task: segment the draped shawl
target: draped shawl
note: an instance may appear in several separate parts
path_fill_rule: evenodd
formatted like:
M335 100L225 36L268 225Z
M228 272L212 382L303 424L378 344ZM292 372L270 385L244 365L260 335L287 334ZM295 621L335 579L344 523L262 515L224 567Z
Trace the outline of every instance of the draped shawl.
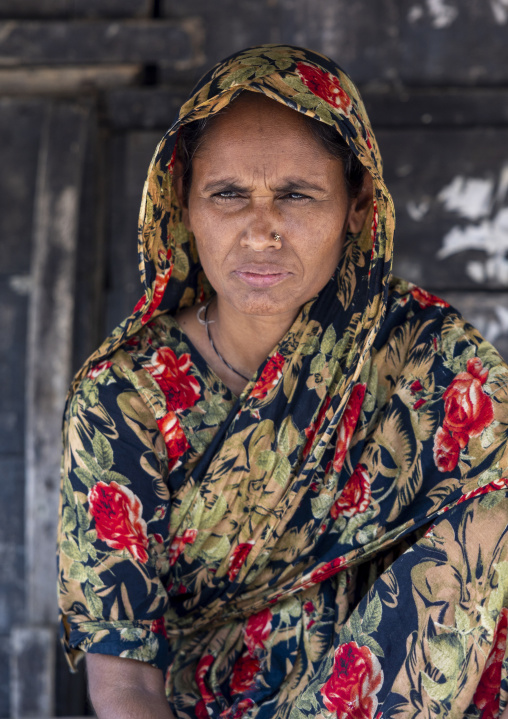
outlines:
M295 46L265 45L233 54L202 78L154 153L143 194L139 223L139 268L145 292L129 317L116 328L75 377L66 407L59 544L59 586L63 641L72 664L86 650L149 661L164 671L169 702L177 717L330 717L418 716L424 706L428 716L494 716L507 699L506 671L500 671L506 648L508 564L506 544L508 465L508 369L494 348L446 302L411 284L391 277L394 218L393 201L383 181L381 157L360 95L348 75L327 57ZM243 91L256 92L335 128L374 179L373 207L361 233L347 236L339 266L322 292L303 306L291 327L236 398L207 367L173 317L179 309L207 300L213 293L201 267L193 235L185 229L172 182L176 138L181 125L217 113Z

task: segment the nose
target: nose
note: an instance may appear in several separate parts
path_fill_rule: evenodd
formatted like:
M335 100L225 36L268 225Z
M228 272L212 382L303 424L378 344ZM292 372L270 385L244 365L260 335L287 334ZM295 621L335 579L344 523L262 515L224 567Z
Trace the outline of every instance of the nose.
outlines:
M240 242L241 246L251 249L257 252L261 252L271 248L280 249L282 231L280 218L277 217L278 213L264 203L262 206L251 208L243 230Z

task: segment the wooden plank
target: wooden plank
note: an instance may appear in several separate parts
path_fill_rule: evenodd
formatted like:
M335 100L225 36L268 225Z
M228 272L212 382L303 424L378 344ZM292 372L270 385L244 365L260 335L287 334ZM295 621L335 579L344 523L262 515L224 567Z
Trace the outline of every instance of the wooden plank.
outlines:
M26 353L26 332L29 283L26 277L18 276L5 276L0 278L0 335L3 339L0 343L0 386L2 390L2 412L0 412L0 457L8 456L12 458L22 456L24 447L25 413L24 393L26 378L26 372L23 359ZM0 487L7 491L11 478L8 474L0 483ZM2 489L0 489L0 506L8 511L8 504L2 501ZM4 622L10 622L7 616ZM8 483L3 488L3 481ZM15 479L22 481L18 475Z
M74 280L78 226L78 215L86 140L91 108L69 103L50 103L48 107L39 162L34 222L34 247L32 257L32 283L29 312L27 382L27 446L26 451L27 473L27 563L28 617L37 624L43 624L54 619L54 582L56 577L53 553L59 489L60 437L61 415L71 373L72 331L74 304Z
M14 66L20 64L50 64L131 63L156 63L163 60L172 62L178 68L193 67L198 61L195 45L201 36L201 25L199 20L188 19L181 21L140 20L108 21L95 20L87 21L47 21L43 23L32 21L9 21L0 23L0 66Z
M11 634L11 660L10 664L11 704L11 716L15 719L22 717L29 719L41 719L52 716L54 710L52 698L54 682L55 644L55 633L52 628L31 626L15 627Z
M0 634L8 635L13 625L24 621L26 617L24 601L25 593L25 576L23 542L24 538L24 528L21 520L24 508L24 463L22 455L14 456L0 456L0 475L2 479L0 486L0 545L2 549L2 600L0 604ZM6 389L3 383L2 390Z
M453 130L410 129L384 130L376 133L384 160L386 183L393 195L396 212L395 257L394 269L396 274L416 282L431 290L504 289L508 287L508 182L507 173L508 129Z
M508 291L506 292L469 292L465 293L451 292L443 292L443 297L461 312L467 320L477 328L487 340L495 346L506 361L508 361Z
M103 67L98 66L78 67L40 67L0 69L0 95L46 95L83 94L131 85L140 81L143 68L139 65L110 65Z
M206 48L207 64L215 62L244 47L263 42L280 42L304 46L327 54L347 70L358 84L387 82L393 85L400 83L411 85L435 84L439 86L456 85L475 86L479 84L492 85L504 83L508 80L508 47L507 38L508 8L504 2L463 2L459 0L409 3L405 0L380 0L370 3L341 0L313 0L307 3L300 0L260 0L256 2L243 2L239 13L237 0L224 0L212 3L195 0L182 4L175 0L162 0L163 13L173 17L184 11L197 12L205 19L206 24L214 23L214 32L209 34Z
M113 149L113 169L112 186L115 190L111 195L111 237L108 253L109 278L107 318L107 325L110 330L129 314L142 293L143 289L139 279L137 260L137 224L142 192L149 164L156 146L161 137L161 132L133 132L116 139Z
M508 123L508 90L501 88L422 88L392 89L388 86L383 89L374 90L367 88L362 91L362 96L374 128L399 126L449 127L475 127L479 126L496 127L506 127Z
M439 88L394 90L387 88L376 90L362 89L362 96L374 128L405 127L473 127L477 126L504 127L508 126L508 90L500 88L453 88L444 90ZM165 86L143 87L123 87L109 91L105 97L105 111L108 123L118 129L148 129L159 128L163 131L168 128L193 86L188 82L185 86L176 88Z
M36 165L40 141L44 106L40 101L21 99L0 99L0 161L2 169L0 176L0 235L2 239L2 259L0 265L0 274L25 274L29 272L30 265L31 235L33 216L33 200L35 188Z
M76 249L76 269L74 289L75 304L72 345L72 375L76 372L88 356L95 350L106 335L105 315L104 311L106 279L106 218L105 214L108 203L106 199L107 187L107 178L110 173L109 137L107 131L98 129L99 121L95 109L90 116L85 148L83 150L83 177L79 211L78 239Z
M115 129L148 129L160 128L162 134L170 126L177 115L181 106L186 98L186 93L179 89L155 87L132 87L109 91L105 98L105 111L108 123ZM189 84L188 91L192 88Z
M137 17L150 17L153 7L153 0L2 0L0 11L0 18L43 18L66 17L70 18L77 17L110 17L114 18Z

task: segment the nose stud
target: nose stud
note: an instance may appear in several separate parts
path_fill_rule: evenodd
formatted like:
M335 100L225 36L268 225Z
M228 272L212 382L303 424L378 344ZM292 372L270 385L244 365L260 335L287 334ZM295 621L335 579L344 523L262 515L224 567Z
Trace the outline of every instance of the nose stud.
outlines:
M273 234L273 238L275 242L280 242L282 238L281 237L277 232L274 232Z

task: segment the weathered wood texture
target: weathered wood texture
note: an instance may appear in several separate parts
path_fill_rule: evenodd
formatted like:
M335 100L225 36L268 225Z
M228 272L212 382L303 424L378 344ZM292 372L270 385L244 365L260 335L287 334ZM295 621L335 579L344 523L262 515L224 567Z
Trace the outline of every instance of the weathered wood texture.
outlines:
M479 130L412 130L382 131L377 133L385 165L386 182L393 195L397 214L395 272L430 289L437 290L484 289L508 289L508 186L507 177L508 129L486 129Z
M346 0L313 0L307 3L300 0L225 0L221 2L162 0L163 14L175 18L190 14L200 15L208 26L213 23L214 32L207 34L205 49L207 65L243 47L263 42L280 42L310 47L331 56L345 68L358 83L406 83L412 85L494 85L506 82L508 75L508 47L507 38L508 8L503 1L485 2L481 0L409 3L405 0L379 0L375 3L353 2Z
M190 18L182 21L130 20L110 22L101 20L85 21L49 21L42 23L34 21L9 21L0 23L0 66L13 66L17 64L31 64L140 63L171 62L178 69L193 68L198 61L196 51L202 33L201 20Z
M10 716L16 719L23 717L30 719L39 719L43 717L51 716L54 710L52 698L55 679L54 671L55 661L55 635L53 627L41 627L29 626L14 628L11 634L10 659L11 712Z
M132 17L147 17L152 15L154 0L2 0L0 7L0 18L80 18L109 17L113 18Z
M141 65L110 65L103 67L98 66L78 67L39 67L0 69L0 95L6 95L70 95L95 93L109 89L115 89L139 82L142 71Z
M58 505L61 413L71 375L75 274L77 249L79 206L83 174L84 152L90 114L89 108L62 103L48 105L39 158L34 218L34 244L32 260L27 362L27 441L26 450L27 484L27 545L28 611L33 622L39 624L53 621L55 616L54 589L56 578L53 553L48 551L55 539L55 518Z

